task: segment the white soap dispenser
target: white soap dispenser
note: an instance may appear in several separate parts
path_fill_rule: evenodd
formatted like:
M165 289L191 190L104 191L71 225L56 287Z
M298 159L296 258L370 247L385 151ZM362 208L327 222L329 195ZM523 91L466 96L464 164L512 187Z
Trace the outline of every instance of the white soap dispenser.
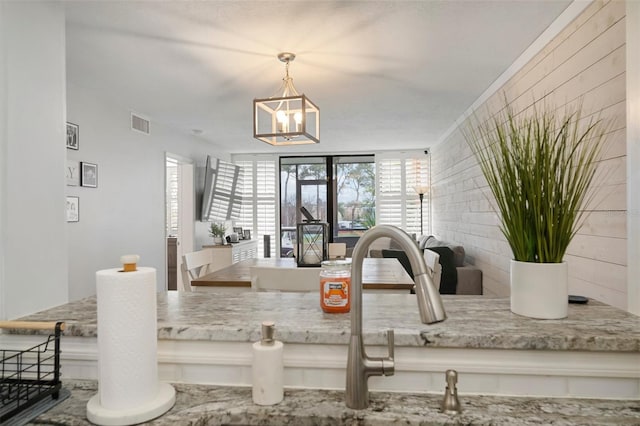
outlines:
M253 353L252 376L253 384L252 391L253 403L260 405L273 405L282 401L283 397L283 343L274 339L275 326L274 322L268 321L262 323L262 340L253 344Z

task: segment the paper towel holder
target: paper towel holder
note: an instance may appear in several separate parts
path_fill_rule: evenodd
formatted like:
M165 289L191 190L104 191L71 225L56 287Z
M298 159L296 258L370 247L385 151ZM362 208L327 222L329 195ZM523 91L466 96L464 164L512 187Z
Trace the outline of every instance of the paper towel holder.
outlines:
M124 255L120 257L120 260L123 265L123 269L118 272L132 272L137 271L137 263L139 262L140 256L138 255Z
M148 267L140 267L133 273L123 273L124 269L118 268L96 271L96 279L98 362L99 383L98 392L86 403L86 417L93 424L104 426L124 426L135 425L146 422L164 414L174 406L176 398L176 390L170 384L158 381L157 340L156 269ZM123 264L132 264L127 269L131 270L139 258L136 254L120 258ZM123 297L129 300L135 296L136 303L121 303ZM129 374L128 367L135 367L136 375Z

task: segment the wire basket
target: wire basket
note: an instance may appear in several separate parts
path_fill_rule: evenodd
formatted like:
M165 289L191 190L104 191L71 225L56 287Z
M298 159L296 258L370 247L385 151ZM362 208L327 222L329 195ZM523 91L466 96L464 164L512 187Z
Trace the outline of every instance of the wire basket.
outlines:
M0 328L32 330L52 330L53 334L48 335L44 342L24 350L14 350L0 349L0 424L49 397L57 401L61 390L60 371L60 341L61 333L64 328L64 322L34 322L4 321L0 323Z

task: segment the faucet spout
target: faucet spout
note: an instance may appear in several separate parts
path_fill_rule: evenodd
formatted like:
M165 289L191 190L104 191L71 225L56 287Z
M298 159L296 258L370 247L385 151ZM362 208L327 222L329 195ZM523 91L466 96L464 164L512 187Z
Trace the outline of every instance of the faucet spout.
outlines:
M381 237L389 237L396 241L406 253L414 273L414 279L416 286L416 297L422 323L429 324L446 320L446 315L440 295L427 271L426 265L423 257L414 241L403 231L396 227L388 225L381 225L370 229L361 236L354 249L352 257L351 286L351 333L347 369L346 392L346 404L349 408L358 409L364 409L369 405L368 390L368 377L375 375L393 375L395 363L393 355L393 330L388 331L389 356L381 358L367 357L362 337L362 267L364 259L372 242Z

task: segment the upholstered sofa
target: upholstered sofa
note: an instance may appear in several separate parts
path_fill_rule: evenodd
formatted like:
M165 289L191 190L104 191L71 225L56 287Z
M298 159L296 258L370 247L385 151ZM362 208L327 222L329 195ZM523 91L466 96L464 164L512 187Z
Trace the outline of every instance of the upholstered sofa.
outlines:
M443 291L443 287L441 283L441 291L444 295L448 293L459 295L483 295L482 275L482 271L475 266L469 263L463 246L441 241L433 236L425 236L417 243L420 250L432 249L440 254L440 263L442 267L442 283L446 282L450 289L455 289L455 291ZM372 247L369 252L369 257L395 257L401 262L411 277L413 277L411 267L405 254L395 242L389 239L381 239L377 245Z

